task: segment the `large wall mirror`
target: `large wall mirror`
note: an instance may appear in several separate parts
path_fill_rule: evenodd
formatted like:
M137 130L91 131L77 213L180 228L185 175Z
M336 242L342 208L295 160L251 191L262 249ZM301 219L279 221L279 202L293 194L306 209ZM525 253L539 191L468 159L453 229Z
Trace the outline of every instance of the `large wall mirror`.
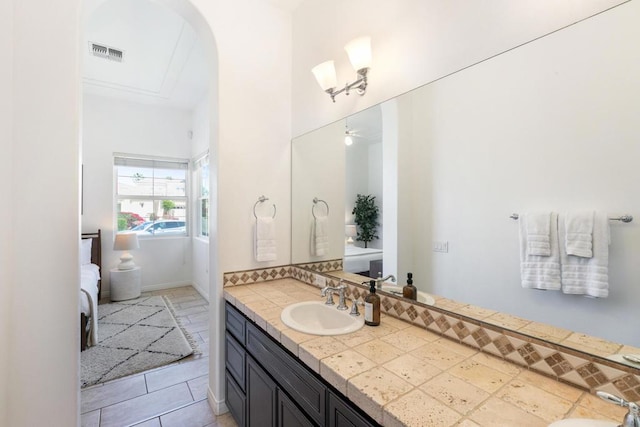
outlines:
M640 50L627 40L639 39L638 29L622 26L609 35L592 31L588 21L529 43L295 139L292 144L292 260L294 264L345 257L345 269L356 272L368 270L370 260L380 260L383 274L394 274L402 285L412 271L415 285L423 292L540 322L601 339L601 346L592 352L605 357L608 348L620 350L619 342L627 353L640 354L640 332L638 328L640 293L640 137ZM637 216L631 224L610 220L610 244L608 248L608 298L595 298L522 288L520 277L519 223L509 215L535 211L565 212L589 209L615 217L625 214ZM354 266L347 260L349 225L353 224L352 209L357 194L375 195L380 211L379 238L368 245L370 259ZM313 198L327 201L328 244L321 254L314 252ZM589 352L594 340L582 344L577 336L574 348ZM352 134L353 145L345 145L345 132Z

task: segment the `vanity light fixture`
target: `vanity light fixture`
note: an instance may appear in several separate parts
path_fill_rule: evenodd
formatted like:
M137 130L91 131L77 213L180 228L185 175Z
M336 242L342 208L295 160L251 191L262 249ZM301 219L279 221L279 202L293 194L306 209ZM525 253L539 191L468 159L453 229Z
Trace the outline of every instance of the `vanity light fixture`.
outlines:
M346 83L344 87L336 90L337 84L337 80L334 61L330 60L322 63L313 68L312 71L321 88L329 95L335 104L335 96L343 92L348 95L353 88L360 95L365 95L367 84L367 74L371 65L371 39L367 36L363 36L350 41L344 48L347 52L351 63L357 74L357 80L351 83Z

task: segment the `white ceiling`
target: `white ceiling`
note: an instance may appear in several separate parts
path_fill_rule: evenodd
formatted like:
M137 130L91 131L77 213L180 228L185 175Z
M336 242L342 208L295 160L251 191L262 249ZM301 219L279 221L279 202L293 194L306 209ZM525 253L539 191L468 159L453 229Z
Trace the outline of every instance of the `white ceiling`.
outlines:
M207 94L209 70L201 43L190 25L180 16L165 7L146 0L108 0L91 15L86 30L83 69L83 86L85 93L125 99L141 103L191 109ZM118 62L94 56L89 48L92 42L124 51L123 62Z
M376 105L367 109L354 114L345 119L345 123L348 130L354 134L354 143L367 144L374 144L382 141L382 114L380 106Z

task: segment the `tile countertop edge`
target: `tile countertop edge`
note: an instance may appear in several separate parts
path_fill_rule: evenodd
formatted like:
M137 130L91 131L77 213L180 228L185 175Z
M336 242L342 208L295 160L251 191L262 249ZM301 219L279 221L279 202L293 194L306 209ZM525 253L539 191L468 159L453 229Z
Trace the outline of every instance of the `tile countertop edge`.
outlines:
M602 402L603 406L587 392L543 376L499 358L485 362L493 368L484 365L481 359L495 357L479 350L475 350L437 335L426 337L430 332L415 325L383 314L381 327L365 327L357 332L342 336L324 337L300 333L283 325L278 314L288 304L320 297L318 288L293 278L287 278L266 282L224 288L224 299L244 314L260 328L286 348L299 360L370 415L380 424L398 426L414 425L412 420L438 426L449 426L468 422L470 426L482 426L486 416L501 405L516 404L505 386L517 382L521 373L537 376L537 380L555 383L572 393L557 393L546 398L563 402L552 414L546 402L534 402L531 408L521 408L522 402L514 408L531 418L531 426L545 426L553 421L567 417L597 417L603 419L622 420L623 409ZM481 380L474 378L469 391L485 397L471 408L463 406L451 396L446 396L446 387L439 391L444 400L450 399L449 405L437 400L436 393L425 387L426 382L412 382L411 374L399 373L385 368L398 358L404 357L418 360L422 357L430 358L424 351L453 351L450 356L433 361L434 365L421 361L420 370L433 371L426 376L458 381L478 366L492 373ZM336 361L334 356L349 352L363 359L354 364L364 368L340 367L348 376L331 367L347 361ZM416 340L426 339L421 349L411 350L407 342L394 343L394 339L403 335L416 334ZM411 414L411 406L428 400L429 405L418 405L421 414ZM368 385L376 381L385 385L384 392L374 390ZM528 383L512 385L513 389L522 387L545 392ZM387 357L375 347L382 345L392 353ZM348 335L352 344L341 345ZM565 394L572 394L571 400L564 400ZM393 352L397 347L405 350ZM386 400L381 404L376 398ZM423 353L415 353L423 348Z

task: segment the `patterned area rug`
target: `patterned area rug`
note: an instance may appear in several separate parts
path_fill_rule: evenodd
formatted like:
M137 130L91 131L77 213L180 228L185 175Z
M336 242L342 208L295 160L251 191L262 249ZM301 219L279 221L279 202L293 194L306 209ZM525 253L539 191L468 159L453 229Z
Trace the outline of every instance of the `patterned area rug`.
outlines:
M86 387L171 363L192 354L196 348L192 340L188 339L173 315L170 301L165 296L150 296L131 300L98 305L98 344L81 352L81 387Z

